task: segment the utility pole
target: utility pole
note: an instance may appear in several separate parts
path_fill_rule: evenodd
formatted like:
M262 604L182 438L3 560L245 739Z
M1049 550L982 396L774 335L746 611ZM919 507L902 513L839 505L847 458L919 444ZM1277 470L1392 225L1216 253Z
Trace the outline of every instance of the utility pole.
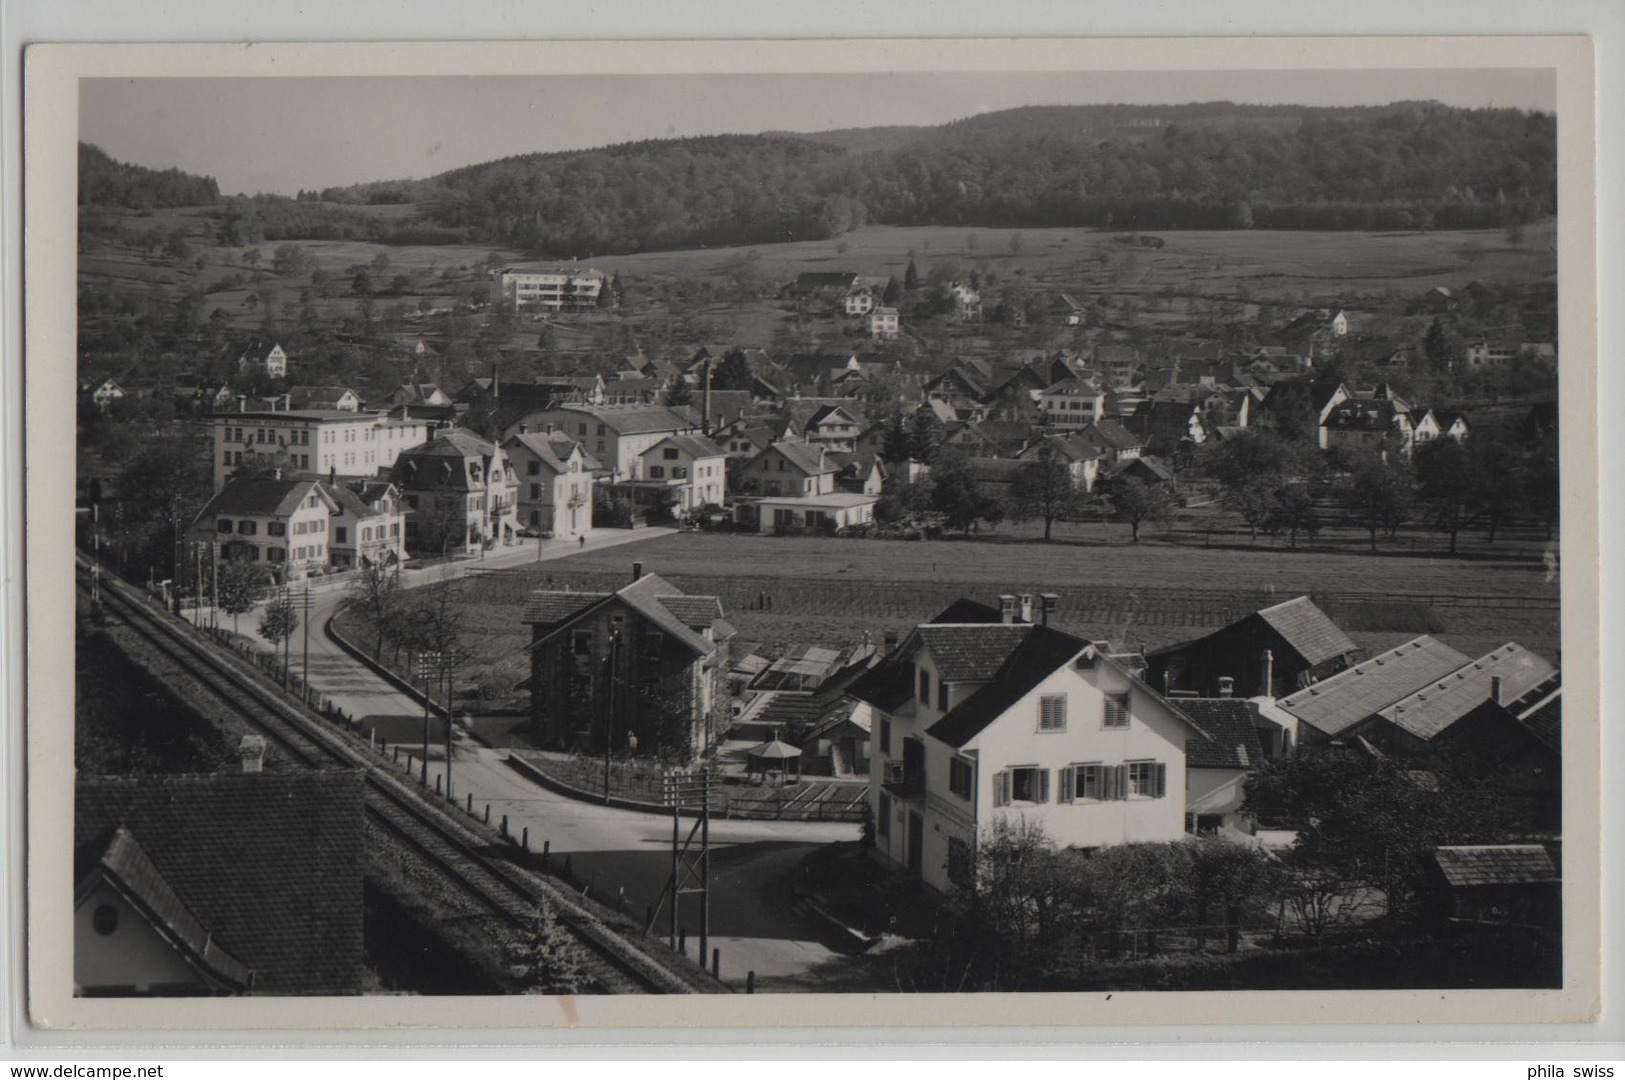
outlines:
M446 797L448 801L455 801L452 784L452 764L454 701L453 685L454 681L455 650L446 657L444 670L445 686L445 781Z
M620 637L619 629L613 631L610 636L606 697L607 703L605 733L606 741L604 759L604 803L609 804L611 797L611 758L613 743L613 726L615 703L616 667Z
M422 734L423 738L421 774L421 785L427 788L429 747L430 741L430 721L431 699L430 676L434 675L438 676L440 668L440 654L436 652L426 652L420 654L417 660L417 672L423 683L424 708Z
M700 955L702 968L709 953L710 880L709 824L713 800L716 796L716 774L708 768L696 773L672 773L665 776L663 782L663 798L672 808L673 815L671 876L660 903L669 902L668 923L669 946L675 950L678 944L679 924L678 906L681 895L700 893ZM681 810L686 805L697 809L697 816L686 837L682 835ZM645 928L645 935L651 931L659 913L658 905ZM698 850L693 850L698 837Z
M309 619L311 592L308 576L304 583L304 600L302 664L302 700L308 705L310 698L310 693L308 680L309 662L309 638L310 630Z

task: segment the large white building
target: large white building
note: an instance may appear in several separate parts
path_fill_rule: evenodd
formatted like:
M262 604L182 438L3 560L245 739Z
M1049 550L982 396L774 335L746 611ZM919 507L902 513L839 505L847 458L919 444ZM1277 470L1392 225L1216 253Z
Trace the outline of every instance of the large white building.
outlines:
M601 291L606 287L606 276L597 270L574 270L558 269L546 271L506 268L492 274L493 297L497 302L508 301L518 308L537 307L554 311L564 311L596 307Z
M302 473L359 477L374 476L391 466L402 451L425 442L430 434L427 420L396 417L384 413L313 409L309 410L262 410L215 414L212 421L214 438L213 481L217 492L241 466L261 463L283 469L285 474Z
M1172 841L1186 834L1186 739L1207 736L1191 719L1092 643L1033 622L1033 597L1001 597L1000 611L961 599L931 623L917 626L884 662L864 675L848 692L872 707L870 800L875 815L875 855L944 893L972 882L975 851L997 822L1036 824L1058 847L1093 848L1129 842Z

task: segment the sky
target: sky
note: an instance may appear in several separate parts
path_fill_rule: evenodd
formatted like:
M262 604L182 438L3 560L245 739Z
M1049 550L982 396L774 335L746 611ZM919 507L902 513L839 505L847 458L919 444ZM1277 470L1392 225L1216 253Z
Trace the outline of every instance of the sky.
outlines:
M85 79L80 84L80 137L124 162L214 176L224 194L279 193L364 182L427 177L457 167L525 153L577 149L643 139L770 131L810 132L855 127L938 124L985 112L1022 106L1114 103L1169 104L1222 100L1261 104L1360 105L1430 99L1453 105L1555 109L1554 73L1539 69L1321 70L1299 71L705 75L507 76Z

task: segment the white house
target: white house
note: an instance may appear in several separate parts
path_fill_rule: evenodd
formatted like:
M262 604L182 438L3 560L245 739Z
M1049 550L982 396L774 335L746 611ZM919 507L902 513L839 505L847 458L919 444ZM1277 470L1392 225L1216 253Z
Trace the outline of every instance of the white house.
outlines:
M504 441L503 447L518 477L518 516L521 523L533 531L552 534L556 537L573 537L587 534L593 529L593 472L601 467L574 438L559 432L545 434L521 432Z
M866 286L859 286L846 294L843 300L843 311L847 316L858 317L869 315L876 306L876 295L873 288Z
M869 331L872 338L885 340L900 337L900 316L896 307L877 306L869 313Z
M1057 427L1080 428L1099 421L1104 417L1105 393L1078 379L1065 379L1044 388L1038 396L1044 424Z
M188 533L192 542L218 542L222 558L263 564L282 581L300 580L330 565L332 538L329 521L341 512L338 504L325 485L312 478L286 479L274 477L233 479L202 508Z
M634 405L591 407L580 405L556 405L530 412L506 429L506 437L524 431L544 433L560 432L576 440L610 473L610 480L617 482L635 477L644 452L671 435L695 433L698 429L697 414L686 408L675 409L657 405Z
M269 377L280 378L286 376L288 356L280 343L269 339L255 339L246 346L237 358L239 371L245 373L251 370L261 370Z
M553 311L568 311L596 307L600 294L606 283L606 276L597 270L532 270L510 267L492 273L492 295L496 302L509 302L518 308L535 307Z
M322 489L338 506L330 523L331 539L329 544L330 562L335 567L399 565L406 557L404 526L407 510L400 491L394 484L382 479L360 479L336 484L322 483Z
M1036 825L1059 847L1095 848L1122 843L1176 840L1185 834L1186 740L1206 732L1092 643L1032 622L1034 598L1005 596L999 611L962 599L932 622L916 627L888 658L854 683L849 693L873 707L870 796L875 818L875 854L883 862L905 869L941 893L971 881L975 850L997 822Z
M637 473L632 483L641 488L663 490L672 496L672 504L679 513L694 511L708 505L722 506L726 492L726 450L701 435L670 435L640 455Z

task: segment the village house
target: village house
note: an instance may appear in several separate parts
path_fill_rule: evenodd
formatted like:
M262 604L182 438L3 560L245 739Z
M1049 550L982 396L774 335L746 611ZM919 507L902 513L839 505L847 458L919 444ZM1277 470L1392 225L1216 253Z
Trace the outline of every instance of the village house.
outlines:
M124 389L114 380L110 378L97 383L90 384L81 388L81 394L99 409L105 412L111 407L114 402L123 399L126 395Z
M521 431L504 440L503 447L518 477L518 518L527 531L559 538L572 538L589 534L593 530L594 473L602 467L575 439L561 432L535 433Z
M870 795L875 824L874 858L908 872L942 895L974 883L976 849L999 824L1041 826L1046 837L1061 847L1092 849L1121 843L1171 841L1185 834L1186 739L1206 735L1178 709L1092 643L1031 621L1040 611L1033 597L1006 596L997 610L962 600L931 622L916 627L886 659L851 686L852 696L872 707ZM1048 595L1040 600L1046 613L1055 603Z
M1106 398L1105 393L1091 385L1070 377L1040 390L1039 404L1044 424L1060 428L1079 428L1103 420Z
M875 289L867 285L854 288L844 296L842 304L843 313L850 317L860 317L869 315L877 306L878 298Z
M981 322L983 308L981 293L973 286L965 282L953 281L948 287L948 295L953 304L954 316L959 322Z
M1254 424L1287 435L1314 438L1321 449L1328 448L1328 430L1325 423L1332 410L1354 396L1340 380L1286 379L1273 383L1258 407Z
M1074 444L1080 448L1096 451L1104 464L1115 465L1143 456L1146 450L1146 441L1144 437L1133 432L1119 422L1112 420L1104 420L1084 426L1070 433Z
M517 509L518 480L511 463L500 447L468 431L451 429L398 456L389 477L400 489L412 513L407 525L408 546L414 551L428 554L449 551L474 555L499 540L510 543L518 532Z
M312 477L284 479L276 476L232 479L202 507L187 534L192 542L218 543L221 559L261 564L280 581L292 582L320 573L331 564L331 520L342 511L327 487Z
M390 481L379 479L354 479L342 482L322 484L323 490L338 507L331 521L330 562L336 568L400 565L406 558L404 523L407 511L399 489Z
M1159 649L1147 654L1148 681L1166 693L1184 690L1215 697L1222 679L1231 679L1232 692L1243 697L1264 696L1281 697L1327 678L1352 665L1359 658L1360 648L1305 595L1263 608L1201 638Z
M531 724L540 746L555 750L624 748L632 737L644 752L665 753L685 760L707 751L721 734L726 706L721 689L728 666L728 640L734 635L716 596L688 595L656 574L643 574L642 563L633 564L632 581L614 592L534 591L527 600L520 620L531 628L529 691Z
M362 401L353 390L342 386L321 386L297 385L289 388L286 396L289 410L308 410L360 412Z
M1084 493L1094 491L1104 452L1099 448L1085 443L1066 434L1051 434L1031 443L1016 456L1024 462L1037 461L1047 452L1053 460L1064 467L1075 491Z
M878 306L869 313L869 333L871 338L879 340L890 340L898 338L901 334L900 317L897 307Z
M784 414L802 439L813 446L837 452L853 452L857 438L867 425L867 411L862 401L847 399L822 400L814 399L796 399L786 404Z
M1128 343L1103 342L1094 345L1090 366L1093 370L1101 373L1112 387L1124 387L1132 384L1141 366L1141 358L1136 348Z
M739 495L782 496L825 495L833 492L840 468L833 453L824 448L800 441L785 440L776 442L746 461L740 473Z
M643 453L669 436L677 434L696 434L699 428L698 417L688 408L675 409L657 405L588 407L555 405L526 414L506 429L505 437L524 431L544 433L560 432L578 441L608 472L611 483L635 477Z
M1222 686L1218 697L1197 698L1175 697L1172 702L1204 732L1186 737L1186 831L1198 836L1218 836L1238 842L1249 842L1255 831L1255 822L1244 811L1246 778L1270 759L1265 746L1282 746L1281 726L1260 714L1259 703L1228 694Z
M634 491L634 500L656 498L673 507L678 514L690 514L708 506L721 507L726 497L726 450L705 437L697 435L670 435L640 455L633 476L620 486Z
M243 772L77 777L72 814L72 978L76 995L135 997L354 995L364 992L368 981L364 942L364 777L361 770L263 771L265 740L248 735L240 748Z
M288 356L282 346L275 339L253 339L238 352L236 362L239 373L260 372L271 378L284 378L287 374Z
M1152 399L1139 404L1132 415L1123 420L1124 427L1144 439L1148 453L1163 455L1192 452L1207 440L1209 433L1202 404L1197 401L1177 401Z
M1409 456L1414 446L1416 434L1411 415L1399 402L1383 398L1356 398L1341 402L1330 409L1322 423L1321 444L1323 448L1340 450L1353 453L1391 450L1403 456Z

